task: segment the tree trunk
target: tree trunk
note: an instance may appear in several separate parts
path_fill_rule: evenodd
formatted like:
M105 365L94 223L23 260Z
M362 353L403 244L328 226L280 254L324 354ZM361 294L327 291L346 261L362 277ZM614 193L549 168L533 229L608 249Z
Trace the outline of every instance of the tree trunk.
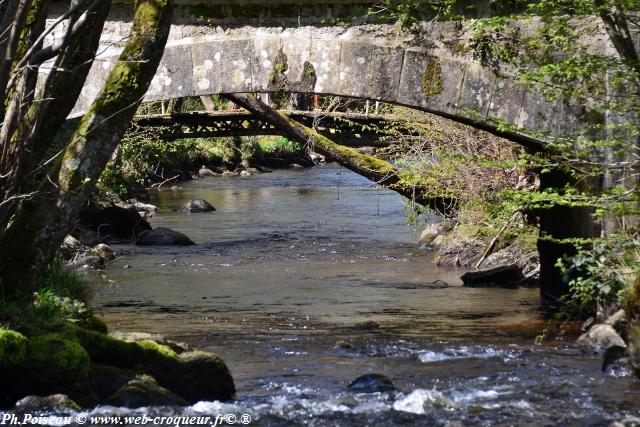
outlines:
M154 75L163 53L170 27L172 0L137 0L132 32L118 61L108 77L96 99L80 121L74 134L62 157L43 180L35 197L24 201L10 225L0 237L0 286L5 294L29 295L33 290L37 281L49 264L94 187L96 182L129 124Z
M32 103L21 117L16 129L9 137L11 146L19 147L18 151L6 159L6 164L0 164L0 174L11 172L2 183L2 191L5 201L9 197L18 195L22 192L29 192L34 189L29 186L33 180L33 171L41 162L60 128L73 108L83 86L92 64L98 47L103 25L110 8L110 0L104 0L99 3L97 8L89 13L79 33L71 37L65 48L58 56L36 102ZM9 218L14 214L18 200L0 206L0 231L5 229ZM76 20L70 20L70 28Z
M419 182L419 178L407 172L400 171L389 162L361 153L354 149L337 144L313 130L299 123L260 101L252 96L235 94L236 95L224 95L227 99L239 105L270 123L281 131L283 135L332 159L346 168L355 172L418 203L442 212L449 210L455 204L454 200L442 198L428 198L423 196L424 188Z

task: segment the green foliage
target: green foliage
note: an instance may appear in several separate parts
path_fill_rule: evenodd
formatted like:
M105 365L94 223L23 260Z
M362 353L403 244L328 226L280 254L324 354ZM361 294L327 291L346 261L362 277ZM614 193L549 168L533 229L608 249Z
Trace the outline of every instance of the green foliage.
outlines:
M39 292L49 292L62 297L66 297L74 299L84 299L86 295L87 285L75 272L65 268L63 260L58 257L51 264L39 282L37 288Z
M95 323L92 317L92 312L83 301L87 298L87 285L75 272L65 269L63 261L57 257L38 283L36 291L28 302L5 298L0 301L0 321L26 334L31 335L35 333L69 321L89 325Z
M564 312L579 316L594 313L598 302L609 304L619 304L623 299L626 291L640 272L640 236L636 235L622 235L596 240L593 244L579 251L577 255L569 259L559 260L558 265L562 270L572 292L562 300L565 305Z
M162 140L146 132L130 132L121 142L115 156L104 171L100 180L103 185L111 189L124 198L130 188L143 187L155 182L160 182L170 177L164 175L164 169L185 169L198 162L209 164L219 164L225 156L224 149L220 139L212 138L203 138L172 140L168 141Z
M483 66L499 70L501 64L513 58L518 53L519 29L514 27L507 26L507 20L503 17L495 17L486 19L479 19L472 22L470 30L471 36L469 43L469 47L475 60L479 61Z
M305 150L296 142L281 136L274 137L261 137L258 142L260 151L266 155L277 156L285 154L290 155L303 155Z

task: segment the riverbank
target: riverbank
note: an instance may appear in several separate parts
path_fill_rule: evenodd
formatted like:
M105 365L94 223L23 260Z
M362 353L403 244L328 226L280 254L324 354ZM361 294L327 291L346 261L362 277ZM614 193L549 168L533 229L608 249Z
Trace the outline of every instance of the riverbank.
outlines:
M89 293L85 280L66 268L59 259L49 269L39 284L37 290L29 301L15 301L4 299L0 302L0 377L0 408L14 408L17 412L65 411L102 405L133 407L153 405L183 405L204 400L229 400L235 395L235 387L231 375L223 360L213 353L194 350L188 346L147 334L110 335L106 325L85 302Z
M144 201L148 200L148 190L174 187L179 182L216 176L247 176L268 172L273 169L309 167L324 161L324 157L313 153L308 153L298 144L281 137L211 138L184 139L172 141L159 141L152 135L134 133L127 136L120 145L114 157L101 177L101 184L125 200L134 198Z

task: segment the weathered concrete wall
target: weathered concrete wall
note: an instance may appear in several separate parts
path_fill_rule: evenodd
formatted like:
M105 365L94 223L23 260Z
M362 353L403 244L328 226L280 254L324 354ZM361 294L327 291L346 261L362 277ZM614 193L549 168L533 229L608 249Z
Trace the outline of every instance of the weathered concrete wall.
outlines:
M258 28L225 29L221 27L175 25L157 74L145 99L155 100L218 93L266 92L291 91L364 98L409 106L482 127L499 123L515 125L519 128L554 134L570 133L586 115L578 108L570 108L561 101L550 103L537 93L529 92L518 86L507 70L502 70L501 76L474 61L471 54L462 48L467 32L457 23L436 23L419 34L402 32L397 27L383 26L342 27ZM117 57L119 46L130 29L127 22L110 22L103 38L104 49L94 66L73 114L78 115L85 111Z

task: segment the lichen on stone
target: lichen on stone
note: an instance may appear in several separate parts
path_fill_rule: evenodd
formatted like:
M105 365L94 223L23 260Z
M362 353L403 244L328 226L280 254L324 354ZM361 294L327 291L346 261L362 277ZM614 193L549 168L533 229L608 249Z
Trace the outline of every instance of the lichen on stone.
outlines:
M440 62L434 58L428 58L422 78L422 89L423 93L427 98L438 95L443 92L442 69Z

